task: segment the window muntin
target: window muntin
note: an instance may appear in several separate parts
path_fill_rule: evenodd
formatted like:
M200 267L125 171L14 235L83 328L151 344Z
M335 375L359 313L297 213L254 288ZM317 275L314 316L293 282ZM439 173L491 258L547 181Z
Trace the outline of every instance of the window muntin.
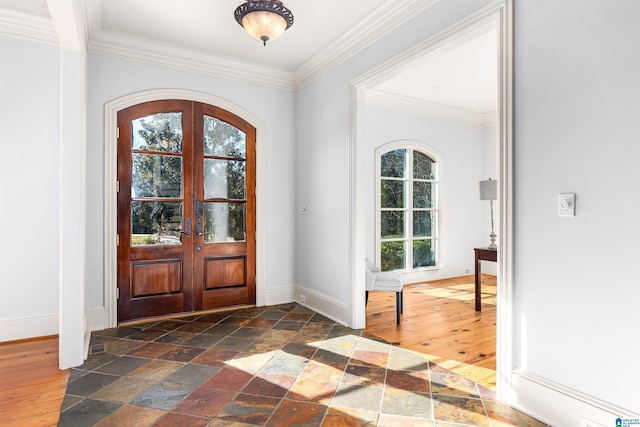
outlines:
M438 163L432 156L413 148L407 147L390 150L380 155L379 171L380 175L378 204L379 208L379 227L377 238L381 267L383 271L396 270L406 270L435 267L437 263L437 235L438 213L437 201L438 179Z

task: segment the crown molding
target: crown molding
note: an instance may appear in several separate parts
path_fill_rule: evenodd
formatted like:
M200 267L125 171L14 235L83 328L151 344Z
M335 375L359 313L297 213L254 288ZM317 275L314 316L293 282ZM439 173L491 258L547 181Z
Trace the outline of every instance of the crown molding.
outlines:
M388 34L440 0L409 0L401 2L394 0L388 0L358 24L342 35L293 72L288 72L250 64L221 57L216 57L193 50L187 50L173 46L160 44L156 41L110 31L101 30L100 8L92 1L83 2L86 10L85 17L87 51L142 61L179 69L288 90L298 90L306 86L381 38ZM0 8L0 34L24 38L49 43L58 44L58 39L51 19Z
M411 0L400 2L396 0L388 0L358 24L343 34L313 57L299 67L294 72L295 84L297 89L301 89L386 35L399 27L440 0Z
M97 41L93 36L89 36L88 50L91 52L137 60L158 64L173 68L201 73L223 78L243 81L260 85L290 90L294 90L293 74L218 57L214 57L197 52L178 48L168 45L160 45L156 42L109 32L101 32L101 38Z
M53 44L59 44L52 20L48 18L24 13L4 8L0 8L0 34Z
M368 90L366 93L366 100L367 106L371 106L413 115L450 121L477 126L484 126L496 123L496 112L480 113L435 103L385 92L376 90Z

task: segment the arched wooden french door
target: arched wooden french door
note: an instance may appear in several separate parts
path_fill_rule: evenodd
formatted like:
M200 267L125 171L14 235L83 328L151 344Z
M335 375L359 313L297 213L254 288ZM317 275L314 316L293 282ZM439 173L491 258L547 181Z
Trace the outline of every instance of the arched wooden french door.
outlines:
M118 259L118 321L244 304L255 304L255 210L255 128L242 119L223 109L197 102L178 100L144 102L118 112L118 195L117 199Z

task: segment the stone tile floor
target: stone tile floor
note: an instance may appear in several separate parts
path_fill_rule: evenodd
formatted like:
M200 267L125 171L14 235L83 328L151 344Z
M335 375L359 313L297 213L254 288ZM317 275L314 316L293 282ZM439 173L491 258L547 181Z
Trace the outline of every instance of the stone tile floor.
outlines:
M495 400L493 393L428 361L419 354L393 346L363 331L350 329L297 304L245 309L136 324L93 333L91 344L105 344L106 352L90 355L85 364L71 372L60 419L59 426L374 426L541 426L545 425Z

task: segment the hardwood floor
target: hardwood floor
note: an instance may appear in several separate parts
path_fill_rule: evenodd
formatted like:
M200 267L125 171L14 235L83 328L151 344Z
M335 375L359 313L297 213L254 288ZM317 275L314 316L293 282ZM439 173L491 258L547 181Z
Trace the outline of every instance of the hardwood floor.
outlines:
M57 426L69 374L69 370L62 371L58 370L58 337L45 337L38 339L5 343L0 343L0 426Z
M403 348L420 352L429 356L430 360L487 388L495 391L496 347L495 333L496 321L496 276L482 275L482 312L476 312L474 308L474 275L407 285L404 290L404 312L399 327L395 321L395 294L388 292L371 292L367 308L366 327L367 331Z

